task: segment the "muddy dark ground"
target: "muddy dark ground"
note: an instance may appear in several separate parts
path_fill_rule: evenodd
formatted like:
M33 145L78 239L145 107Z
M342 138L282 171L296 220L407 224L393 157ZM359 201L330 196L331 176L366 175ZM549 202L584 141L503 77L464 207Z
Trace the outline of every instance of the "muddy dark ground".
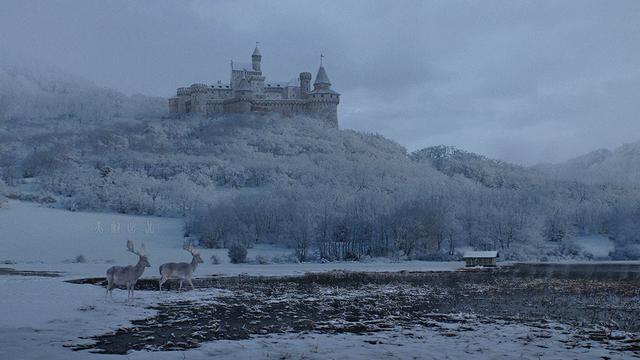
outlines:
M180 350L195 347L206 341L247 339L254 335L292 332L353 333L359 334L419 326L434 328L446 336L456 336L456 332L472 330L478 323L525 323L538 329L551 329L553 323L565 324L578 330L576 341L565 343L567 347L585 346L583 340L604 342L611 349L626 352L630 355L640 355L640 300L640 282L635 275L616 275L614 279L594 279L590 276L559 276L534 269L511 268L506 270L409 273L365 273L335 272L294 277L215 277L195 280L196 288L215 288L229 290L221 295L212 293L209 303L180 302L157 305L158 316L133 322L133 327L92 338L96 343L76 347L75 350L89 349L97 352L123 354L130 350ZM157 279L143 279L139 284L140 289L157 290ZM103 279L82 279L79 283L102 284ZM456 324L454 333L446 324ZM451 314L471 314L463 316ZM169 285L176 288L175 282Z
M23 276L29 276L52 277L57 277L61 276L61 272L51 271L36 271L16 270L12 268L0 267L0 275Z

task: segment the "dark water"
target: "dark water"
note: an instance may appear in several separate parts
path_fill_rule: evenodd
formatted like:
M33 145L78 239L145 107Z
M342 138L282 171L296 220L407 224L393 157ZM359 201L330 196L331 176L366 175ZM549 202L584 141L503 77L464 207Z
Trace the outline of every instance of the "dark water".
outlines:
M640 280L640 264L616 262L610 263L581 263L569 264L547 263L518 263L504 269L503 271L517 276L526 277L549 277L553 278L582 279L613 280Z

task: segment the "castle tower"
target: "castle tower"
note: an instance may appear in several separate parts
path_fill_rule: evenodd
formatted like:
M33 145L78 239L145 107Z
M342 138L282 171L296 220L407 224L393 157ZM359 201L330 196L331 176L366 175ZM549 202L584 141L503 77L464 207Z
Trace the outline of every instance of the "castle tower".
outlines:
M316 80L314 82L314 91L322 89L330 89L331 85L331 83L325 70L322 64L321 64L319 68L316 76Z
M235 94L233 98L225 100L223 104L224 112L233 113L243 113L250 112L252 108L252 104L253 90L249 82L243 74L240 80L236 89L234 89Z
M339 103L340 94L331 89L331 83L325 69L322 64L322 56L321 58L321 63L314 82L314 89L308 96L307 112L313 116L323 119L329 124L336 127L338 126L337 111L337 107Z
M311 73L307 72L303 72L299 74L300 87L300 91L302 99L307 98L307 97L310 91L310 84L312 76Z
M261 70L261 54L258 48L257 43L256 46L253 52L252 57L252 67L254 71L260 72Z

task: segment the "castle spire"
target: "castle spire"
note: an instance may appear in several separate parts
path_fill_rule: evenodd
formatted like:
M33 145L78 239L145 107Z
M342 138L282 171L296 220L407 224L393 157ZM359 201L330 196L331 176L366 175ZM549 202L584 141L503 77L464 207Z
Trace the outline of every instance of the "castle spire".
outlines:
M261 54L258 48L258 46L259 42L256 42L256 46L253 52L252 57L252 67L254 71L261 71Z
M320 64L314 83L314 88L326 88L326 89L330 88L331 84L325 69L324 70L323 62L323 58L325 57L321 52L320 57Z
M326 72L325 68L321 65L320 66L317 73L316 78L314 82L314 87L322 87L329 88L331 85L331 83Z

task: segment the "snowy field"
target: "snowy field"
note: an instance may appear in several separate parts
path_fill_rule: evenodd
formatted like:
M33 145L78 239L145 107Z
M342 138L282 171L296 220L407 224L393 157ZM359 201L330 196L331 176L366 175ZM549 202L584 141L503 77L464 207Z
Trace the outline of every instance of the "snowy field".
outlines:
M114 301L105 301L103 288L97 286L72 284L64 280L104 275L105 270L113 264L133 264L138 259L124 249L126 240L132 238L136 243L145 242L152 266L143 277L157 277L157 266L166 261L190 261L190 256L181 249L182 223L180 219L172 219L111 214L70 212L17 201L9 201L0 211L0 262L7 263L0 266L22 270L61 271L63 276L52 277L0 275L3 292L0 298L0 359L115 359L121 356L95 354L85 351L73 351L69 348L83 343L82 338L110 333L117 329L131 326L131 320L146 318L157 313L149 306L180 301L215 303L218 296L228 295L226 290L210 288L180 293L174 292L138 291L134 300L126 303L124 291L115 290ZM613 352L596 342L588 347L567 348L561 340L572 335L563 325L547 328L543 336L532 336L539 329L523 324L478 322L472 328L457 332L456 336L443 336L442 332L429 327L399 328L372 334L328 334L309 332L261 335L244 340L221 340L203 343L200 347L183 351L154 352L133 351L126 354L126 359L282 358L286 359L357 358L365 359L376 358L402 359L407 358L479 358L625 358L624 353ZM196 271L197 276L222 275L298 275L310 272L325 272L333 270L364 271L452 271L461 267L462 263L414 262L328 263L241 265L229 264L224 250L200 249L205 262ZM287 254L290 250L268 247L249 249L249 259L259 255L271 257ZM208 259L215 254L222 263L214 266ZM82 255L84 262L73 262Z
M181 248L183 239L182 219L178 219L99 213L75 212L49 208L36 204L10 200L4 208L0 208L0 231L3 248L0 254L0 261L15 269L64 271L67 276L103 276L107 268L115 264L134 264L138 257L126 251L126 240L131 238L138 247L143 241L152 267L145 272L144 277L158 276L158 266L166 262L191 261L191 256ZM376 261L368 263L360 262L307 263L301 264L230 264L226 249L197 249L206 263L198 265L197 275L263 275L267 276L290 275L337 270L364 271L397 271L401 270L416 271L434 270L451 271L461 267L463 262L430 262L416 261L402 262ZM291 255L290 249L259 245L248 250L248 260L253 260L257 255L269 259ZM221 263L213 265L210 259L213 254ZM74 262L77 256L85 257L83 263Z

